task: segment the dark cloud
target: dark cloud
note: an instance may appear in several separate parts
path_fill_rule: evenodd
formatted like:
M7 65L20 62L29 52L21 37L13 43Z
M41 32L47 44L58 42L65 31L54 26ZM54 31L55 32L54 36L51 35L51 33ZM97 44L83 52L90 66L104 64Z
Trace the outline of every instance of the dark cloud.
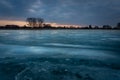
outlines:
M0 3L0 18L3 19L10 19L19 20L17 19L23 20L27 17L31 16L34 17L42 17L49 22L67 23L68 24L84 24L89 25L87 24L99 25L108 24L113 25L120 21L120 4L119 6L120 0L1 0Z

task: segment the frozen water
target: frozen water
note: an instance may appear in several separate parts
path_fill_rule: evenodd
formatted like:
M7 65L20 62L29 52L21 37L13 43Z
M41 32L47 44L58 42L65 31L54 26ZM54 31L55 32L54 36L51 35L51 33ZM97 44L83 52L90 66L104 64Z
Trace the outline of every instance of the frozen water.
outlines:
M0 80L120 80L120 31L116 30L1 30L0 33Z

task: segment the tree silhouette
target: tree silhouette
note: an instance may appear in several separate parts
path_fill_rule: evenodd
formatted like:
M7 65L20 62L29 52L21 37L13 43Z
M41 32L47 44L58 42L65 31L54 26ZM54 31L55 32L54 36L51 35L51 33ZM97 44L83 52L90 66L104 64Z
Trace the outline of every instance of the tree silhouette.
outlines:
M26 20L28 24L28 26L33 27L35 27L36 22L35 18L27 18Z
M113 28L109 25L103 25L103 29L111 29Z
M36 18L32 18L33 26L33 27L37 27L37 19Z
M42 27L43 25L44 19L42 18L37 18L38 26L38 27Z
M90 26L87 28L92 29L92 25L88 25Z
M43 27L47 29L54 28L50 25L52 24L42 24L45 26Z
M118 25L116 27L120 29L120 22L116 24Z
M28 26L33 27L42 27L42 25L44 21L44 19L40 18L27 18L26 20L28 24Z

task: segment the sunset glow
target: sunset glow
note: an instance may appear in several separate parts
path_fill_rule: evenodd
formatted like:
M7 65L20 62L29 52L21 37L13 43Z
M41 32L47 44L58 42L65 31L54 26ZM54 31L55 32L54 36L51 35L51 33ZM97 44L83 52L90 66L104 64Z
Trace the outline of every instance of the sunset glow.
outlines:
M24 21L17 21L5 20L0 20L0 24L1 26L8 25L17 25L22 26L26 25L26 22Z
M18 21L6 20L0 20L0 24L1 26L10 25L16 25L23 26L28 24L24 21ZM49 22L44 23L46 24L50 24L51 26L58 27L64 27L64 26L68 27L72 26L77 27L82 27L80 25L76 25L64 24L55 23Z

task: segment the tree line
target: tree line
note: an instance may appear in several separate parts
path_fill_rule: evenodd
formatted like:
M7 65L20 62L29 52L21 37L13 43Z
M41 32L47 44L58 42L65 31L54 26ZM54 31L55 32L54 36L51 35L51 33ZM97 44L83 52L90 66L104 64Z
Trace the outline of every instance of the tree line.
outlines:
M0 26L0 29L119 29L120 31L120 22L118 23L117 24L115 27L113 27L109 25L103 25L102 27L96 26L92 27L94 26L90 25L85 27L81 27L77 26L79 27L72 26L66 27L67 26L61 27L62 26L55 27L50 25L52 24L47 24L45 23L43 18L42 18L28 17L30 18L26 18L26 23L28 24L21 27L17 25L10 25Z

